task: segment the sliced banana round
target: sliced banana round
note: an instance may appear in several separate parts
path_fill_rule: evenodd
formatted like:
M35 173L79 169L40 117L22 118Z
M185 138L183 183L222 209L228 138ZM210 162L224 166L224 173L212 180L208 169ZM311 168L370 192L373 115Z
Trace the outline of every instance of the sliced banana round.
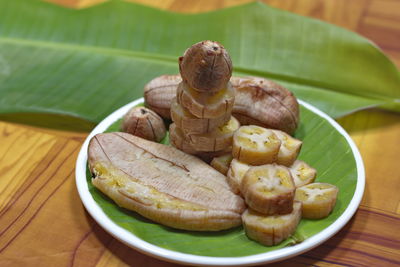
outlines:
M188 134L186 139L187 139L189 143L195 150L208 152L217 151L223 150L231 146L232 146L232 141L233 135L240 125L237 119L232 116L228 122L211 132L202 134Z
M317 173L316 169L313 168L303 161L299 160L296 160L290 168L291 173L296 187L299 187L308 184L312 183L315 179Z
M228 170L232 160L232 154L230 153L229 153L216 157L213 158L210 164L212 167L221 173L225 175L227 174Z
M246 234L249 238L267 246L271 246L276 245L280 243L294 233L299 222L301 218L301 202L294 202L291 213L283 215L265 215L254 210L248 209L242 214L242 220Z
M169 127L169 136L170 144L180 150L188 154L192 154L193 155L199 152L195 150L189 143L185 138L185 137L181 129L177 127L175 123L171 123Z
M243 126L238 129L235 133L233 139L233 150L232 148L233 157L243 162L247 163L251 165L259 165L272 163L276 161L281 143L279 139L272 130L257 126L251 125L249 126Z
M171 104L171 117L175 124L182 130L184 134L200 134L210 132L214 130L218 127L228 122L231 116L229 113L222 115L224 116L213 118L198 118L192 114L178 103L175 98Z
M243 177L251 166L236 159L233 159L230 164L229 171L228 169L227 175L227 179L228 183L231 187L232 191L236 194L240 194L240 188Z
M283 166L274 164L269 164L265 165L251 167L244 175L241 185L241 192L248 206L254 210L267 215L282 214L286 214L292 212L295 189L294 183L289 169Z
M294 138L288 134L282 131L278 130L272 130L281 142L281 144L277 158L277 159L276 163L282 165L289 167L291 166L296 159L300 151L302 145L302 141L299 140Z
M234 104L235 92L229 81L227 84L226 88L214 93L200 92L193 89L189 88L185 82L181 82L178 87L177 92L177 98L178 102L195 116L199 118L216 118L221 117L227 114L230 114Z
M337 187L331 184L325 183L312 183L307 185L297 188L295 195L295 200L302 202L302 217L309 219L320 219L328 216L332 211L335 205L337 197L338 191L339 191Z

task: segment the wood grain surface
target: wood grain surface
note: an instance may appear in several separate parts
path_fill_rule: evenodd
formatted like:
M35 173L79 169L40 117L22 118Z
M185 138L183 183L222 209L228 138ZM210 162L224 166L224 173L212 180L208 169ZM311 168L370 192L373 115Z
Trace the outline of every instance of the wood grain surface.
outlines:
M65 132L3 122L0 122L0 266L175 266L175 265L151 258L127 247L109 235L92 220L81 203L75 185L74 167L77 154L88 133ZM350 134L360 150L365 163L367 183L363 200L359 210L350 222L335 236L320 246L304 254L279 263L278 266L400 266L400 114L373 109L356 113L337 120ZM270 5L300 14L317 18L339 25L366 36L379 45L396 64L400 67L400 0L266 0ZM245 0L225 1L204 0L200 1L174 0L134 0L140 3L174 11L191 13L206 11L249 2ZM99 0L50 0L71 7L86 7Z

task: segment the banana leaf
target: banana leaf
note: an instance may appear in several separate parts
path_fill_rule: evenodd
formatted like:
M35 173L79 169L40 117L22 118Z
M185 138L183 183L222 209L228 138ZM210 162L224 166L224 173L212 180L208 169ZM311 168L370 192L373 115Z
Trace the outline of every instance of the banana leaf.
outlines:
M282 11L257 2L207 13L191 15L173 13L122 1L110 1L87 9L73 10L36 0L0 0L0 119L74 130L88 130L113 110L143 95L143 86L151 79L161 74L178 73L177 58L193 43L206 39L216 40L222 43L230 53L234 66L234 74L241 76L263 76L276 81L294 92L296 96L316 106L335 118L360 109L374 106L400 112L400 74L392 62L370 41L352 32L323 22Z

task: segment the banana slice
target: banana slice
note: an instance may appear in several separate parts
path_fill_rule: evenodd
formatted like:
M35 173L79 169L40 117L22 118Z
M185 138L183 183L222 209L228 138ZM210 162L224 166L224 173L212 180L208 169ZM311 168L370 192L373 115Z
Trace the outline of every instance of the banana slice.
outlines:
M247 163L251 165L260 165L272 163L276 161L278 155L281 142L272 130L263 128L258 126L251 125L249 126L243 126L238 129L235 133L233 139L233 157L243 162Z
M180 150L188 154L195 155L198 151L195 150L189 143L185 138L183 133L181 129L177 127L175 123L171 123L169 127L169 138L171 145Z
M326 183L313 183L297 188L295 195L295 200L302 202L302 217L309 219L318 219L326 217L330 214L334 207L336 202L337 196L339 190L336 186Z
M186 134L200 134L210 132L214 130L218 127L228 122L231 117L230 113L227 113L220 117L212 118L198 118L193 115L187 110L179 104L177 102L175 98L171 105L171 117L177 126Z
M232 155L231 153L227 153L218 157L214 157L211 162L210 165L215 169L221 173L225 175L227 174L228 170L232 160Z
M232 189L232 191L236 194L240 194L240 188L243 177L251 166L236 159L233 159L230 164L229 171L228 169L227 176L227 180Z
M178 87L177 92L177 98L178 102L195 116L199 118L214 118L221 117L227 114L230 114L234 104L235 92L229 81L226 88L214 93L199 92L193 89L189 88L185 82L181 82Z
M200 151L205 151L210 152L223 150L232 145L232 141L233 135L240 125L237 119L232 116L228 122L211 132L202 134L191 134L187 135L187 139L189 143L195 150Z
M268 165L257 166L249 168L244 177L241 184L241 192L248 206L254 210L267 215L282 214L286 214L292 212L295 189L294 183L289 169L283 166L272 164L266 164Z
M267 246L271 246L276 245L280 243L294 233L299 222L301 218L301 202L294 202L291 213L283 215L270 215L270 216L248 209L242 214L242 220L246 234L249 238Z
M312 183L315 179L317 173L316 169L313 168L303 161L299 160L296 160L290 168L291 173L296 187L297 188L304 185Z
M282 165L289 167L291 166L296 159L300 151L302 145L302 141L299 140L294 138L288 134L282 131L278 130L272 130L277 137L278 137L281 142L281 144L277 159L277 164Z

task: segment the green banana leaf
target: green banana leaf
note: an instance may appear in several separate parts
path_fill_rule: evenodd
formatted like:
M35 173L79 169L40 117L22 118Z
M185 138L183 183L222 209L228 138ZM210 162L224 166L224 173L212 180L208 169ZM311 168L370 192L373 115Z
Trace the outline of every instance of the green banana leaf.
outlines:
M217 40L227 48L233 60L235 75L268 77L288 87L298 97L313 104L334 117L372 106L377 106L396 111L400 111L400 74L391 61L371 42L349 31L326 23L273 8L258 2L202 14L189 15L172 13L121 1L110 1L97 6L81 10L68 9L37 0L0 0L0 119L37 124L46 126L87 131L113 110L143 95L143 86L157 75L178 73L177 58L193 43L206 39Z
M357 183L357 174L356 163L350 147L345 139L329 122L307 109L301 106L301 116L300 125L294 136L304 142L299 157L318 170L316 182L326 182L336 185L339 189L338 198L333 212L326 218L318 220L312 220L302 219L294 234L279 245L267 247L248 239L242 227L218 232L195 232L173 229L153 222L131 211L119 207L111 200L94 187L91 182L91 175L88 169L86 174L89 190L97 203L113 222L131 232L145 241L164 248L185 253L204 256L227 257L238 257L263 253L299 243L323 230L334 222L345 210L353 197ZM108 128L107 132L120 131L121 120L118 120ZM168 145L168 137L162 142Z

